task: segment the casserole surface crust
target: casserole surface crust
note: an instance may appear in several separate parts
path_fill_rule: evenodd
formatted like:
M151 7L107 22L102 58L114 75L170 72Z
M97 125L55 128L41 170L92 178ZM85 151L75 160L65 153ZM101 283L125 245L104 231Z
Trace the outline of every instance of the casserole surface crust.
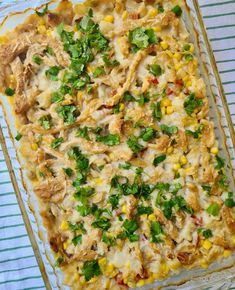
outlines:
M0 39L0 85L2 92L9 96L16 119L18 134L16 138L20 143L20 151L25 161L24 167L32 181L33 189L39 199L41 211L51 247L57 258L56 264L61 268L65 276L65 283L73 289L124 289L128 287L139 287L173 275L183 269L206 268L213 261L229 257L235 249L235 204L226 173L226 162L220 156L218 141L215 136L214 125L208 116L209 109L205 83L201 77L196 56L182 16L186 8L182 1L127 0L97 1L74 5L68 1L62 1L55 10L50 11L47 6L29 17L25 22Z

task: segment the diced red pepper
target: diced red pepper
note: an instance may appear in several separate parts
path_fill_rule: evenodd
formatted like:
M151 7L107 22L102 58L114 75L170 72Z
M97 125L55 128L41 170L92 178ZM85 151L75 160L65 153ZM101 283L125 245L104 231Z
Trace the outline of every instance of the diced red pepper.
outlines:
M175 84L181 86L185 85L184 84L183 80L181 79L179 79L175 81Z
M173 90L168 87L166 90L166 95L169 95L173 93Z
M117 90L113 90L111 93L111 95L112 97L117 94Z
M154 78L155 79L150 79L150 83L152 83L154 85L158 85L159 83L158 79Z

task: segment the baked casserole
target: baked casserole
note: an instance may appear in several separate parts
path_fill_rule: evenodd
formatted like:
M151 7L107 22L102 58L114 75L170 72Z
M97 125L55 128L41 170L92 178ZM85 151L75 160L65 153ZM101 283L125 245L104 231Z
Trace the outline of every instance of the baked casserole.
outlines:
M226 162L220 155L218 141L215 137L214 126L208 115L209 109L205 83L200 74L197 58L182 16L186 8L184 1L134 0L93 0L75 5L65 0L54 10L50 10L47 5L30 16L26 21L0 39L0 84L2 92L10 98L15 116L18 133L15 138L20 144L20 152L25 161L24 167L32 181L33 189L38 196L43 219L48 232L48 238L57 260L56 264L64 273L65 283L73 289L122 289L139 287L173 275L183 269L206 268L211 262L231 256L235 248L235 204L226 173Z

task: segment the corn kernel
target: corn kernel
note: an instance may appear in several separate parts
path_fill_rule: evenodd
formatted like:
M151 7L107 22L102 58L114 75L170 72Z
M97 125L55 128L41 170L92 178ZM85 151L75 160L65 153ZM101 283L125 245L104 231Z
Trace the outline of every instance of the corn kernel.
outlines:
M77 273L75 273L74 278L76 281L80 279L80 275Z
M60 226L61 230L65 231L66 230L70 227L69 226L67 222L68 221L63 221Z
M68 239L67 241L63 243L63 247L65 251L68 247L70 243L70 241Z
M45 25L45 22L44 18L40 17L38 21L38 25Z
M52 30L48 29L46 32L47 35L50 36L51 36L52 32Z
M5 36L0 36L0 43L4 43L7 42L8 38Z
M211 153L216 155L217 153L218 155L218 147L212 147L210 150Z
M154 29L153 30L156 32L161 32L162 30L161 26L156 26L152 28Z
M128 16L128 12L126 11L124 11L122 15L122 19L125 20L126 20Z
M98 261L99 266L105 266L107 262L107 260L104 256L102 259L101 257Z
M174 149L173 146L171 146L167 148L167 154L169 154L173 153Z
M169 115L173 113L174 111L173 106L169 106L167 107L166 108L166 113Z
M87 283L92 284L94 284L98 279L98 277L94 277L90 279Z
M110 159L114 159L114 154L112 153L109 154Z
M196 68L198 66L198 62L195 58L193 61L193 64Z
M189 79L189 75L185 75L187 76L184 76L182 80L185 82L187 82Z
M161 106L164 107L166 107L171 106L172 103L170 99L166 98L164 98L161 102Z
M167 275L169 271L169 266L168 268L167 264L163 263L161 266L161 274L165 276L166 275Z
M231 256L232 252L231 250L224 250L223 255L224 258L229 258L227 257Z
M108 266L107 264L106 271L108 271L110 274L114 269L114 265L113 264L109 264Z
M126 205L123 205L122 207L122 211L123 213L127 213L127 209Z
M145 285L145 280L141 279L137 282L136 286L139 287L141 287Z
M155 215L154 214L150 214L148 217L149 220L151 221L155 221L156 219Z
M168 50L167 52L166 50L167 55L172 58L173 58L173 53L172 52Z
M188 81L187 81L185 85L187 86L185 87L189 87L192 86L192 81L190 80Z
M115 22L114 21L114 19L113 15L107 15L104 19L104 21L111 23Z
M188 159L184 156L182 156L181 155L180 160L181 165L186 165L188 163Z
M31 149L34 151L35 151L39 148L38 147L37 143L32 143L31 145Z
M173 165L173 169L176 171L180 169L181 165L178 163L177 163Z
M151 17L155 17L158 13L158 10L156 9L151 9L149 12L149 16Z
M165 107L163 107L161 108L161 112L164 116L166 112L166 111Z
M209 268L208 267L208 263L207 262L203 260L203 261L200 262L200 266L205 269Z
M122 111L125 109L125 104L121 103L119 107L119 110Z
M192 53L194 52L194 47L191 43L189 51Z
M207 250L208 250L212 247L212 243L208 240L204 240L202 244L202 247Z
M178 52L174 53L174 56L173 56L176 60L180 61L182 57L182 55Z
M45 25L39 25L38 28L38 32L41 34L45 34L47 31Z
M102 181L101 179L96 179L96 181L95 181L97 185L99 185L103 182Z
M163 50L166 50L169 46L167 42L163 41L161 41L160 44Z
M182 66L182 64L180 63L176 63L174 66L176 71L178 71Z

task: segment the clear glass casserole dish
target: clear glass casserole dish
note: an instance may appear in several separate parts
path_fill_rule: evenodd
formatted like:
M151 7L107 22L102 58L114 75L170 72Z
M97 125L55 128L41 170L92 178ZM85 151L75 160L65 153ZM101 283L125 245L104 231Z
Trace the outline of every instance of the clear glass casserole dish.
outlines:
M47 289L70 289L63 284L63 275L60 269L54 267L55 259L47 239L47 232L43 225L42 219L39 212L39 207L37 198L32 189L31 183L26 174L25 170L20 169L23 162L22 156L18 154L18 145L12 136L16 136L17 132L9 98L1 96L2 111L5 118L13 145L14 150L7 148L4 139L4 135L0 131L0 137L7 163L18 200L37 260ZM214 121L216 129L216 135L220 143L220 149L222 157L227 160L229 166L227 173L231 182L231 188L235 189L234 177L235 163L235 135L219 76L200 12L198 4L196 0L186 0L187 8L187 12L183 15L187 28L191 33L191 41L194 43L199 62L200 69L207 86L207 93L210 105L210 118ZM200 269L183 271L177 275L162 281L155 282L153 285L148 285L142 288L144 289L163 287L165 289L202 289L210 287L214 289L226 289L235 275L235 269L234 267L235 257L234 253L230 258L219 262L211 264L209 268L205 270ZM28 15L34 13L34 9L48 1L36 1L33 3L23 1L10 6L6 6L2 13L1 17L7 16L3 21L0 30L0 35L2 35L24 21ZM48 8L54 8L59 1L52 1ZM82 1L71 1L77 3Z

